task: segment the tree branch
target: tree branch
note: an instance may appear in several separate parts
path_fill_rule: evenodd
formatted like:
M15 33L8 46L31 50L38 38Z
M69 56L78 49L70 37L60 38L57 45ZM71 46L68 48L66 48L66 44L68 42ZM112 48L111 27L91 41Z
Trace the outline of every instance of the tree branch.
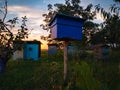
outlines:
M4 5L5 11L3 19L3 23L4 22L7 15L7 0L5 0L5 7Z

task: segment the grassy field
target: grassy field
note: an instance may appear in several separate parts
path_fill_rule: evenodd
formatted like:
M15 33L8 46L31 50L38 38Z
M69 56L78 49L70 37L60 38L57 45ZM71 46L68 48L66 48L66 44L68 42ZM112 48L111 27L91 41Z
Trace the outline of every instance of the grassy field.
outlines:
M108 59L104 61L101 60L97 61L93 59L93 55L90 53L86 53L82 55L84 56L79 56L69 55L68 68L68 74L66 82L64 82L63 77L63 52L61 51L59 51L56 55L50 56L49 57L46 51L42 51L41 59L38 61L34 61L28 60L26 61L22 60L18 60L16 61L10 60L7 65L6 70L4 73L0 74L0 90L120 90L120 52L118 51L112 52L109 59Z

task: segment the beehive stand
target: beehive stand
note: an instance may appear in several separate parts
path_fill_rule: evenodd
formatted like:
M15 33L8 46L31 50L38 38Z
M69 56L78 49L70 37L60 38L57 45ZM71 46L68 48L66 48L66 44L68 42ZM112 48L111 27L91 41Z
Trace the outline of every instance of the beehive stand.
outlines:
M49 24L51 31L51 38L54 40L64 41L64 73L63 71L64 75L64 81L66 81L67 75L67 66L68 56L68 52L67 54L68 50L67 48L68 46L68 41L77 40L81 40L82 38L82 31L83 21L84 23L85 19L80 18L67 15L63 14L56 14Z
M64 41L64 80L66 80L67 74L67 68L68 56L68 47L67 49L68 45L68 42L66 41Z

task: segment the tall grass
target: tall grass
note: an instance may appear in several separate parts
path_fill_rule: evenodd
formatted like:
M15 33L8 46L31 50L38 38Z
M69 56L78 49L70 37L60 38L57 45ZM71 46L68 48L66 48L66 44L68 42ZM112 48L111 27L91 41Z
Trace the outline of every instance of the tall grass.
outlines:
M69 55L68 67L68 71L67 82L65 86L64 87L63 72L63 53L62 51L58 51L56 55L48 55L47 51L43 51L41 55L41 59L37 61L33 61L29 60L25 61L26 60L18 60L16 61L10 60L7 65L6 70L4 73L0 74L0 90L120 90L120 57L118 53L114 52L110 55L110 58L106 61L101 61L103 60L97 61L95 61L92 54L88 52L82 52L82 55L81 52L76 56Z

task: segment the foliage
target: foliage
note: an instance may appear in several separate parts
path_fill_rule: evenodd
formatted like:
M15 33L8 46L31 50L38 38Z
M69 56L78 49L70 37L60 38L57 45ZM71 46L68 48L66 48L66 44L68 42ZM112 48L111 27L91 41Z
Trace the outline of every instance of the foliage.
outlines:
M117 48L118 47L120 46L120 36L119 38L120 34L120 27L119 29L120 23L120 18L118 16L114 16L110 18L105 21L105 27L102 29L106 32L104 34L106 38L106 42L112 44L110 45L114 45L112 46L110 47L115 47L114 44L116 44Z
M23 40L23 39L28 37L28 29L26 28L26 24L25 23L27 19L26 16L22 18L23 20L22 19L22 24L18 30L16 34L14 34L14 31L15 25L18 20L18 18L15 18L10 20L6 23L5 23L1 21L0 26L1 26L0 29L0 55L3 59L4 58L7 56L7 59L9 59L12 53L18 49L19 48L16 48L21 46L19 45L14 48L11 46L13 46L13 42L14 40L19 41Z
M101 32L97 32L94 36L93 34L91 38L91 43L95 45L96 44L105 44L106 43L105 36L105 31L99 31Z
M103 10L105 9L101 7L99 3L99 5L96 5L96 11L100 13L101 13L102 17L103 15L104 21L101 25L101 30L95 35L93 37L94 40L92 41L94 41L96 37L96 42L97 40L100 36L100 43L102 43L111 44L109 45L113 48L118 47L120 47L120 36L119 38L120 34L120 27L119 29L120 23L120 16L119 18L120 12L119 14L120 10L120 7L118 6L115 5L117 4L113 4L110 8L109 11Z
M3 12L3 18L0 19L0 47L6 47L10 48L10 44L12 44L13 40L21 40L27 38L28 38L28 30L26 25L27 17L26 16L22 17L22 21L20 22L18 18L19 17L12 18L14 19L9 19L8 21L6 20L7 12L7 4L8 4L7 0L4 0L6 1L2 1L5 3L4 8L4 10L1 6L0 10L2 15ZM18 28L17 24L18 24L20 23L22 24L18 27L20 28ZM17 27L18 29L16 30ZM14 33L15 32L17 33Z
M11 54L13 54L14 51L18 49L17 46L14 48L13 47L13 42L14 40L19 41L24 40L22 39L28 38L28 29L26 25L27 18L26 16L22 17L22 21L18 21L20 20L16 17L12 19L6 20L8 10L7 12L8 3L7 0L3 0L3 4L1 0L0 3L2 3L3 5L3 8L1 5L0 10L0 15L4 17L1 17L0 22L0 64L3 64L4 68L5 67L7 62L10 58ZM18 23L20 26L17 26ZM0 66L1 69L2 67L3 66ZM21 46L20 44L19 47ZM20 24L21 22L21 26ZM1 73L1 70L0 71Z
M83 35L84 33L87 38L87 43L91 43L91 40L92 36L96 34L99 30L98 26L99 28L99 24L91 22L92 21L88 21L84 23L83 30Z
M120 0L113 0L116 2L120 2Z

